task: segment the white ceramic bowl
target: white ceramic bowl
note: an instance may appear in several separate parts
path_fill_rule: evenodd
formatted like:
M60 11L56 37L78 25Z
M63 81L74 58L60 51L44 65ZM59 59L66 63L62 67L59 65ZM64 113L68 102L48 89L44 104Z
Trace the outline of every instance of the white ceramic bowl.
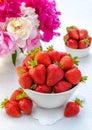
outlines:
M78 56L79 58L87 56L89 53L89 52L91 45L88 47L84 49L73 49L65 45L66 52L72 55L73 57Z
M73 94L77 88L78 88L79 84L77 85L73 88L65 92L54 94L55 93L50 94L46 94L33 91L34 90L26 89L24 90L28 95L34 102L35 103L39 106L45 108L56 108L61 106L65 104Z

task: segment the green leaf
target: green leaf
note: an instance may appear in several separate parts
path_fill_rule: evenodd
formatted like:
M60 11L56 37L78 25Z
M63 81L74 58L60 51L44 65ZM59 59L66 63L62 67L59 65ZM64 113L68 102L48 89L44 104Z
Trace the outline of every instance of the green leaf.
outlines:
M22 48L19 48L21 53L24 53Z
M14 65L15 67L16 64L17 52L15 49L15 53L12 54L12 62Z
M81 82L86 82L86 81L88 78L88 76L82 76Z

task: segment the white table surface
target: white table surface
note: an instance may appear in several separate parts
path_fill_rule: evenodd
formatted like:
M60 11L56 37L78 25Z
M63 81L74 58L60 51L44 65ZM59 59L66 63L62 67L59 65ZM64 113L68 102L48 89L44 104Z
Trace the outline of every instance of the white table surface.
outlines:
M69 118L65 118L59 121L52 125L45 125L47 126L42 125L36 120L34 119L30 116L23 116L20 118L12 118L6 115L3 110L0 109L0 130L43 130L69 130L92 130L92 84L91 86L92 78L92 48L89 55L83 58L79 59L80 60L79 67L81 70L83 74L88 76L88 81L75 91L77 92L75 93L79 93L79 94L84 96L86 101L85 100L84 108L82 109L80 114L76 117ZM84 28L88 29L90 35L92 36L92 0L76 0L78 1L70 0L56 0L57 4L57 8L62 12L61 18L60 16L61 22L61 28L58 30L63 34L59 37L55 38L51 41L51 44L53 44L56 50L65 51L64 44L62 39L63 35L66 33L65 27L71 25L75 25L79 27L80 28ZM18 85L17 76L15 71L15 67L11 64L3 65L3 67L0 63L0 102L6 97L8 97L12 92L14 90L19 87ZM17 65L20 64L19 62Z

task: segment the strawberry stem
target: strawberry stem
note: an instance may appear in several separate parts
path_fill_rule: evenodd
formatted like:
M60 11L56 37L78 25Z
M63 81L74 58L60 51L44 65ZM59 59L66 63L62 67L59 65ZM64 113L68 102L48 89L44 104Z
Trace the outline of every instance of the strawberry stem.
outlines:
M28 98L28 94L27 96L26 92L24 92L24 91L21 87L20 89L23 93L16 96L16 100L19 100L23 98Z
M39 48L35 48L28 53L28 55L33 56L34 56L36 52L41 51L42 51L42 47L37 47Z
M83 106L82 103L84 102L78 98L76 98L75 101L78 105L79 103L79 105L82 109Z
M7 98L6 98L1 102L0 107L1 108L5 108L6 103L10 100Z
M35 59L31 61L29 61L28 60L29 68L32 68L38 64L36 59Z
M74 64L77 66L79 65L79 61L77 56L75 57L73 57Z
M77 66L79 65L79 61L77 56L73 57L72 56L71 54L66 54L69 56L73 59L74 64Z
M62 67L62 64L60 62L56 61L53 63L57 65L60 67Z
M70 26L66 27L66 29L67 31L74 28L74 26Z
M88 78L88 76L82 76L81 82L85 82Z
M49 51L53 50L53 45L51 45L47 47L47 51Z
M34 90L37 86L37 84L33 84L30 88L32 90Z

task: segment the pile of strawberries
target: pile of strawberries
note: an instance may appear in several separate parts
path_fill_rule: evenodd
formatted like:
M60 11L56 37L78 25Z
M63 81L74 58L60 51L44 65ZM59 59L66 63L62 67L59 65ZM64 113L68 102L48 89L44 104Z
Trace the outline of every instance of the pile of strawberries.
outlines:
M9 99L5 98L3 102L1 102L0 106L1 108L5 108L6 113L10 116L15 117L21 117L22 114L30 115L32 113L33 103L31 99L29 99L29 98L25 92L24 92L22 88L20 88L15 90L14 90Z
M85 79L86 78L82 76L81 72L77 66L75 66L79 64L78 63L77 57L72 58L71 56L67 55L68 54L64 52L60 52L53 49L54 48L50 46L50 47L46 48L48 49L43 51L41 49L37 48L36 48L27 55L24 59L22 65L17 67L16 70L19 77L18 78L19 83L22 88L25 89L31 89L31 90L43 93L57 93L64 92L71 89L81 81L84 81Z
M67 33L64 37L64 41L67 46L74 49L83 49L88 47L89 46L90 46L92 39L92 37L89 35L87 30L85 29L79 29L78 27L74 26L70 26L66 28L67 32Z

